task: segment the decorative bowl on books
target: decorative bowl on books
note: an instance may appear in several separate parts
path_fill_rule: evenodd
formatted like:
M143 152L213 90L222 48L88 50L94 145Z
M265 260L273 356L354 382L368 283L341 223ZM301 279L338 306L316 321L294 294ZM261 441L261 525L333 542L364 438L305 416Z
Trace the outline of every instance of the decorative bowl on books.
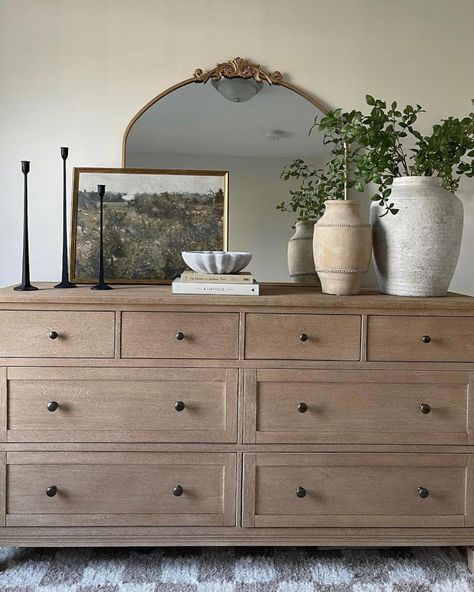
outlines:
M192 251L188 252L184 251L182 255L184 261L193 271L210 274L231 274L240 272L248 265L252 258L253 254L245 252L219 251Z

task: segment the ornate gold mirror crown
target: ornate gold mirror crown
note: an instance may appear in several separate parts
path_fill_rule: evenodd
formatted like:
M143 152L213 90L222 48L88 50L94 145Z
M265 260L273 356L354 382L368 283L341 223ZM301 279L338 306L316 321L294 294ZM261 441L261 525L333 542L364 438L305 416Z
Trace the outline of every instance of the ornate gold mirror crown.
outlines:
M222 77L229 78L242 78L247 79L252 78L258 82L265 81L270 84L276 83L277 84L283 82L283 75L278 71L268 73L261 69L260 65L254 64L239 57L237 57L226 62L219 64L214 68L205 72L199 68L195 70L194 75L195 82L201 82L205 83L210 79L220 80Z

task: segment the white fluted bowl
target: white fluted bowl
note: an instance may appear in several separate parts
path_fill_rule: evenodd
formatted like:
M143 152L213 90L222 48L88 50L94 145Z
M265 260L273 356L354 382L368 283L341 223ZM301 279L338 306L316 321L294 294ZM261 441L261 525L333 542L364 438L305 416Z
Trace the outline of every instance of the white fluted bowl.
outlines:
M184 261L193 271L211 274L231 274L240 272L248 265L252 258L253 254L245 252L217 251L192 251L190 252L182 252L182 256Z

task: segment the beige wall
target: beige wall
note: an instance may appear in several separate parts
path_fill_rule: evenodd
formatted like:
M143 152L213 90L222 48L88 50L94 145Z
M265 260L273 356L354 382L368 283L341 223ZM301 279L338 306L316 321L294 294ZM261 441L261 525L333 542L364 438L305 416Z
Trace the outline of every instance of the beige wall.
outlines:
M402 102L420 102L428 111L426 126L448 114L460 115L468 111L474 91L472 80L474 1L465 0L166 0L0 0L0 96L2 121L0 155L0 285L15 282L19 276L21 248L21 180L19 160L31 159L31 254L32 276L37 279L58 278L60 255L60 169L59 145L71 146L70 166L120 166L122 132L131 117L146 101L170 85L190 75L197 66L206 68L236 55L254 59L266 67L280 70L291 80L331 106L363 108L365 92ZM465 182L460 193L465 205L465 231L462 252L452 289L474 294L474 181Z

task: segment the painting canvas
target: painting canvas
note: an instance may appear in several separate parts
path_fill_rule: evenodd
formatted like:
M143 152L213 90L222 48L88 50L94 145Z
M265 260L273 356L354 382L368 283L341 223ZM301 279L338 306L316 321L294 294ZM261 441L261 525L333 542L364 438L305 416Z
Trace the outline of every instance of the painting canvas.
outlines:
M99 230L99 197L97 193L97 184L106 185L104 200L104 247L106 280L112 283L168 283L180 275L186 267L180 253L186 250L227 250L228 173L223 171L186 171L143 169L75 168L74 172L73 193L73 220L71 242L71 275L74 282L92 282L98 276Z

